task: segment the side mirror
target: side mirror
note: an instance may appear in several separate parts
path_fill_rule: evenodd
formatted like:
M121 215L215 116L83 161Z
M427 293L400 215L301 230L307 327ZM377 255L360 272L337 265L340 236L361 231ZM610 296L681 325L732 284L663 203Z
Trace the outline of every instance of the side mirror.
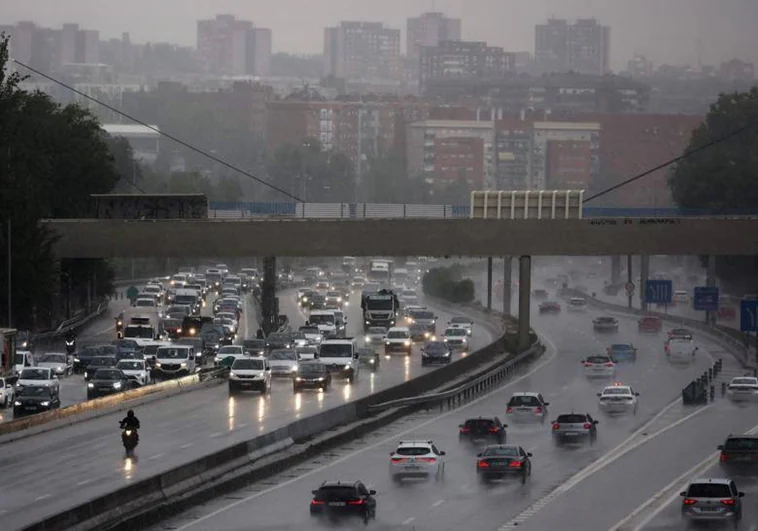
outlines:
M443 456L447 454L446 453L445 451L440 451L439 455Z
M313 495L317 494L318 490L312 490L312 494L315 494Z
M686 497L686 495L687 495L685 491L681 491L683 492L680 492L680 496L682 497Z
M599 422L598 420L594 420L593 423L594 424L596 425L600 423Z
M459 424L458 426L459 428L463 428L466 426L463 424Z
M596 396L600 397L603 395L600 393L596 393Z
M695 351L698 351L699 349L699 347L695 347Z
M394 453L395 452L390 452L389 454L391 457Z
M745 496L745 493L743 492L739 492L738 494L738 498L739 497L741 498Z
M723 450L724 448L724 446L722 445L718 445L717 448L719 450Z
M637 397L641 396L640 395L640 393L636 392L635 395Z
M548 402L543 402L544 407L545 406L549 406L551 404Z
M353 355L353 359L357 359L355 360L359 359L359 354L357 353Z
M504 424L503 427L506 428L508 427L508 424Z
M376 490L372 490L374 489L370 490L369 489L369 494L372 495L372 496L377 494Z
M534 455L530 452L529 451L526 455L528 456L526 457L531 457Z
M478 457L480 457L484 454L480 453L477 453L476 456Z

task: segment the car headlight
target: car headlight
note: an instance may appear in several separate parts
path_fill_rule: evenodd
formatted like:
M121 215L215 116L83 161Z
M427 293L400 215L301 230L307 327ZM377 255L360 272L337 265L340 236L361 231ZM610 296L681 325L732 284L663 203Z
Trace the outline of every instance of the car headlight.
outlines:
M230 378L236 378L239 376L234 372L230 372Z
M20 406L23 404L19 401L15 401L14 404L16 406Z
M321 382L325 380L325 378L321 377L316 380L320 382Z
M374 364L376 362L375 358L371 358L369 361L370 364Z
M343 367L347 370L351 369L351 365L348 364Z
M157 361L155 363L155 367L160 368L162 366L161 362Z
M88 383L88 388L93 388L95 387L93 383Z
M302 302L308 302L308 297L303 297Z
M188 363L186 362L182 362L181 364L181 368L182 367L186 368L188 365Z
M406 340L405 342L404 340L404 346L410 346L410 341Z
M367 324L370 324L370 322L371 321L367 320L366 319L365 324L369 325Z
M369 336L365 336L365 340L366 342L370 342L371 341L371 337Z
M296 372L298 371L298 367L296 366L292 366L291 368L291 372Z
M388 346L391 344L390 341L386 340L388 341L385 341L385 345Z
M88 373L86 370L84 373L84 377L85 379L88 378Z
M116 389L121 389L122 385L122 383L120 382L116 382L113 384L113 388Z
M450 352L448 351L443 354L444 357L448 357L450 356Z
M75 357L73 361L76 363L80 363L80 359Z

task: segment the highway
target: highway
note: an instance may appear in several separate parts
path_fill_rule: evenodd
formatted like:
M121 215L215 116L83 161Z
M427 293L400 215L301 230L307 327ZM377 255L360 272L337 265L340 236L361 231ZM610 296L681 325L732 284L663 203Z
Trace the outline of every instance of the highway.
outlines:
M4 528L16 529L107 492L280 427L292 421L408 380L433 368L421 367L417 354L411 359L401 356L383 360L378 373L362 372L352 386L337 380L327 393L301 393L293 395L290 381L275 381L272 393L263 397L253 393L229 398L226 386L213 386L154 402L136 412L142 423L141 440L134 460L124 461L118 422L124 414L113 414L0 446L0 477L6 478L0 491L0 515ZM294 290L280 293L281 312L290 316L294 328L303 324L306 318L295 305ZM359 337L363 335L360 316L360 294L354 294L347 312L349 332ZM476 349L491 342L494 335L481 325L476 327L472 348ZM452 314L438 309L440 322L445 324ZM247 330L254 335L254 328L250 325Z
M351 442L277 477L203 505L154 527L158 530L287 530L314 529L307 510L312 490L325 480L362 480L378 492L378 517L370 528L442 531L466 529L486 530L510 529L509 521L521 516L517 529L606 529L583 522L583 516L596 512L608 515L611 502L597 503L595 498L621 494L596 481L597 474L575 480L575 487L552 500L547 498L555 488L571 484L567 480L605 455L621 458L611 451L623 442L653 437L658 429L662 439L687 424L688 410L674 402L683 387L711 363L711 355L724 358L724 378L740 373L732 357L719 351L718 347L699 337L699 357L692 367L675 367L665 361L662 350L664 332L656 336L639 336L635 320L623 317L617 334L597 335L592 330L591 319L599 314L591 310L583 314L565 313L558 316L541 316L533 311L532 324L551 346L545 356L528 372L497 391L452 412L415 413L359 441ZM526 485L511 481L484 486L478 483L475 468L476 447L458 441L458 425L469 416L498 415L503 419L506 401L513 391L540 391L550 403L551 419L561 412L586 411L600 420L598 441L594 447L583 445L555 448L551 438L549 425L513 425L508 428L508 442L519 444L534 454L532 478ZM588 354L602 352L609 342L631 341L640 349L637 363L620 367L616 379L632 385L641 395L637 416L607 417L598 413L596 395L609 380L591 382L583 375L580 360ZM439 449L447 451L444 482L407 482L397 487L388 476L388 456L400 439L432 439ZM622 497L636 490L644 494L653 491L633 463L627 463L626 475L619 475L609 484L621 488ZM569 509L553 510L585 484L595 486ZM608 457L605 466L613 464L615 459ZM705 411L716 413L716 407Z

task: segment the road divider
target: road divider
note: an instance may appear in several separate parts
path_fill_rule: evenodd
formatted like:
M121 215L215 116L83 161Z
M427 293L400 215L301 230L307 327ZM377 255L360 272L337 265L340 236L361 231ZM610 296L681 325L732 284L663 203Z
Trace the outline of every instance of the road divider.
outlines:
M91 500L87 503L55 515L26 528L30 530L44 530L74 527L79 530L100 529L133 529L161 519L195 501L205 499L278 472L326 448L370 432L407 414L412 408L394 408L372 417L371 406L379 403L441 390L452 381L460 379L464 373L474 371L482 365L506 362L513 354L505 353L506 334L497 338L494 342L456 362L399 385L291 423L284 427L179 466L169 471ZM271 450L277 448L276 455L269 455Z

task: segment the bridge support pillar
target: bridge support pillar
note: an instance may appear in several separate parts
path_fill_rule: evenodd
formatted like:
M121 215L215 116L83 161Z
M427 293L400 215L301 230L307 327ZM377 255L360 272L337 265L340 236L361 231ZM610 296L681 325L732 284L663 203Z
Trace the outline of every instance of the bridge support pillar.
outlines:
M640 255L640 288L639 286L640 305L642 311L649 311L648 303L646 299L646 291L647 281L649 277L649 255Z
M492 284L493 270L493 258L488 256L487 261L487 310L490 311L492 310L492 292L493 288Z
M511 315L512 313L512 257L506 256L504 259L504 266L502 287L503 291L503 313L506 315Z
M530 345L530 305L531 283L531 256L521 256L519 259L519 308L518 323L519 345L521 349L527 349Z
M621 256L616 255L611 257L611 270L610 281L611 285L618 285L621 281Z
M258 324L266 334L277 331L278 326L278 315L279 311L278 304L278 300L276 296L276 257L265 257L263 261L263 279L261 287L261 310L263 322Z
M633 256L628 254L627 259L627 283L632 284L634 279L633 274L633 266L632 268L633 260ZM633 293L628 293L628 308L633 308ZM637 287L642 293L642 286Z
M715 255L708 255L707 259L706 282L706 286L711 287L716 287L716 259ZM716 324L716 314L711 311L706 311L705 316L705 323L711 325Z

